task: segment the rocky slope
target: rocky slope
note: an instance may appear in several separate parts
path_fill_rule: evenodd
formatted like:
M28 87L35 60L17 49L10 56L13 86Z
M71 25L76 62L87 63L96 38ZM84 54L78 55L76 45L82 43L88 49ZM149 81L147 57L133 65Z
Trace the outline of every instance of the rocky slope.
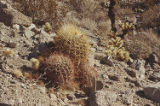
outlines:
M11 6L12 2L5 0L1 0L0 3L0 106L82 106L84 105L83 101L86 101L86 106L160 106L160 68L158 56L155 54L150 54L150 58L148 59L148 63L143 59L134 59L130 58L128 62L123 62L112 59L108 59L105 53L106 49L103 45L104 38L96 35L85 27L81 28L86 34L90 38L91 50L89 61L91 65L96 67L98 75L98 77L96 80L95 87L89 92L85 92L80 90L74 91L61 90L57 91L52 90L47 88L45 84L39 82L39 80L33 79L27 79L23 75L17 79L14 73L17 70L21 70L24 72L30 72L31 63L30 58L38 56L40 52L45 52L47 46L49 42L54 42L53 38L57 33L53 32L49 34L41 27L38 27L33 23L31 18L23 14ZM114 28L113 22L112 25L110 23L110 29ZM67 19L67 16L64 18Z

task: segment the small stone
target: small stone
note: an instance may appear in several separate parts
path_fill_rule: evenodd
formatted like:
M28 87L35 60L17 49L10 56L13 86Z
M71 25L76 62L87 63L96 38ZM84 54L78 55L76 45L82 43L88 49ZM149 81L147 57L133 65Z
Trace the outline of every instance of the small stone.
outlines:
M117 81L119 81L119 77L118 77L114 75L110 75L108 76L110 80Z
M104 74L102 75L103 79L108 79L108 75Z
M104 86L102 82L103 81L96 81L96 90L100 90L104 88L102 87Z
M131 76L132 77L136 77L136 70L128 68L124 69L126 70L127 74Z
M155 54L157 53L152 53L151 55L150 53L149 59L148 59L151 64L156 63L160 62L159 61L159 59L157 55Z
M160 73L159 72L155 72L153 73L149 76L149 80L151 80L155 82L159 82L160 80Z
M104 58L100 60L101 65L102 64L105 64L109 66L114 66L113 62L109 59L107 58L109 57L104 57Z
M17 30L20 30L20 26L16 24L12 24L14 25L12 27Z
M29 30L30 29L25 29L24 34L29 40L34 34L35 33Z
M67 94L67 99L69 100L73 100L74 96L73 98L74 95Z
M14 42L9 42L8 44L7 42L7 47L13 48L17 48L16 47L17 44Z
M31 24L28 28L30 30L34 29L35 28L36 28L35 24Z
M135 61L131 58L130 57L127 63L129 65L130 65Z
M96 53L94 56L95 59L98 60L102 60L105 56L105 54L101 53Z
M86 97L85 93L81 92L75 92L75 94L74 94L76 98L82 98Z

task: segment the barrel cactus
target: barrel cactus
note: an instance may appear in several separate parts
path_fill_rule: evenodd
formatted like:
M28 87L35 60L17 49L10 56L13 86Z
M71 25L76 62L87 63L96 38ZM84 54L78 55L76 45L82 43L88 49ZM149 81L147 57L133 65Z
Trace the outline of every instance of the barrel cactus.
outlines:
M78 66L81 63L86 62L88 58L89 54L90 47L89 42L89 41L86 35L85 35L75 26L71 24L65 24L57 31L57 35L54 40L56 45L55 49L61 52L70 56L77 64Z
M74 66L71 60L68 56L66 56L61 53L52 53L51 55L45 58L44 59L40 66L40 69L44 71L45 72L46 72L47 77L52 83L53 87L57 87L70 85L68 84L72 82L73 82L74 78Z

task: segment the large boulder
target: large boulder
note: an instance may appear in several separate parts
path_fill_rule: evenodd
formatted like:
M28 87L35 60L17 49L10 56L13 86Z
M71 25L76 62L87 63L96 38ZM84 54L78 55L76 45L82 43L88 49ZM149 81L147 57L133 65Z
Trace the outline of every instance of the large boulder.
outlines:
M159 83L150 85L144 88L144 93L146 97L154 101L159 102L160 102L160 81Z

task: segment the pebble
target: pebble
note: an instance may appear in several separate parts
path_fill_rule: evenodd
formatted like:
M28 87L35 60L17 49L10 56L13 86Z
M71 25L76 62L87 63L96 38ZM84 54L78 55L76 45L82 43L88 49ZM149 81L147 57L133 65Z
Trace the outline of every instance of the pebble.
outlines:
M12 28L13 26L13 29L20 30L20 26L17 24L13 24Z
M108 76L110 80L117 81L119 81L119 77L115 75L110 75Z
M105 64L109 66L114 66L113 62L109 59L107 58L109 57L104 57L104 58L100 60L101 65L102 64Z

